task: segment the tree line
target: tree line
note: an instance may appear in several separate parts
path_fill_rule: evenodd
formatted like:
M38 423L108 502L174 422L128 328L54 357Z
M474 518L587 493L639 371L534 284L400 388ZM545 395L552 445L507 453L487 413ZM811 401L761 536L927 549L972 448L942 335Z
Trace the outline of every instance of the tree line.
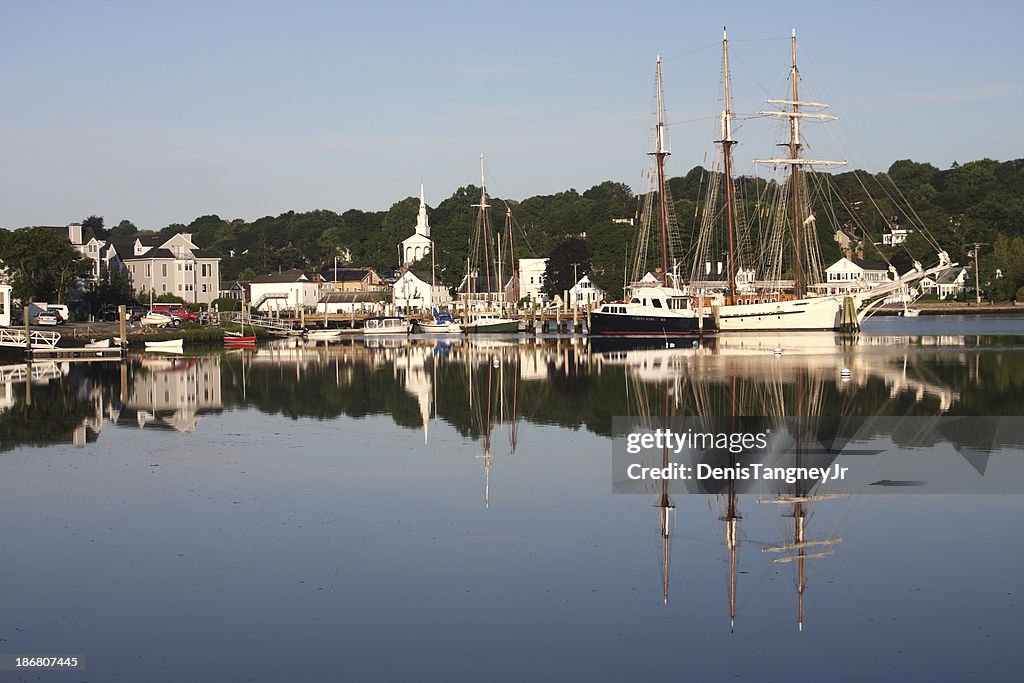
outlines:
M982 243L981 280L992 299L1012 299L1024 284L1024 159L1002 162L984 159L940 169L930 164L898 160L885 173L847 172L828 176L842 200L835 207L814 204L824 263L829 264L844 254L833 238L836 231L856 224L863 231L869 257L887 260L905 271L915 257L927 262L934 259L934 250L923 234L915 233L900 247L874 246L904 199L934 238L958 263L971 263L974 243ZM155 231L141 230L125 219L109 230L111 237L155 234L165 237L188 231L197 245L221 259L221 278L226 282L291 268L314 270L339 265L366 266L388 275L398 268L398 244L414 232L419 199L411 196L396 202L387 211L292 211L251 221L204 215L187 224L172 224ZM613 298L620 297L628 263L633 260L641 198L623 183L605 181L581 193L574 189L518 201L491 196L493 231L505 230L505 207L511 208L516 258L547 257L564 252L603 289ZM469 185L460 188L429 210L434 257L416 265L426 270L435 269L439 279L453 288L462 280L477 220L480 187ZM34 297L67 292L69 272L50 272L40 264L60 262L68 253L41 232L0 231L0 259ZM699 166L668 181L685 253L695 240L694 225L711 171ZM756 220L771 180L743 177L735 179L741 214ZM894 188L880 197L869 195L872 185ZM25 245L38 239L46 248L33 255ZM577 245L559 245L585 236L583 254ZM562 279L568 276L568 260L558 260ZM649 263L654 264L655 239L651 239ZM688 273L690 264L683 262L681 270Z

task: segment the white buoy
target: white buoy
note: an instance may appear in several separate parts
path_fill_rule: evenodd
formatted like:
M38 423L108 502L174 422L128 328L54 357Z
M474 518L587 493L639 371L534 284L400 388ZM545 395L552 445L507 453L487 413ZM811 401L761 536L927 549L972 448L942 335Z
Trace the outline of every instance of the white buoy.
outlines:
M500 362L499 358L495 357L493 360L493 367L495 368L499 368L500 366Z
M782 355L782 351L781 348L777 347L773 350L773 355L778 356Z

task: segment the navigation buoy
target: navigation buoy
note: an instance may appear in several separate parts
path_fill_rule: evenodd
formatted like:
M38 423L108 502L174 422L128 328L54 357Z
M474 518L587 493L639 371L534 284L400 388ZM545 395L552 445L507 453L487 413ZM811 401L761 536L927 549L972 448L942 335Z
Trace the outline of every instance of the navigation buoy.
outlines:
M840 373L841 381L846 382L850 380L851 375L851 371L847 368L843 368Z
M782 351L781 348L777 347L773 350L773 355L778 356L782 355Z

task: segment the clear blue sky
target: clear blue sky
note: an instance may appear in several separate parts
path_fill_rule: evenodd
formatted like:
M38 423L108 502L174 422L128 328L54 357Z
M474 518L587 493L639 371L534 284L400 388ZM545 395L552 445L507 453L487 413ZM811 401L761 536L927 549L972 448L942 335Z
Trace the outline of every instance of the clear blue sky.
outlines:
M617 179L643 190L656 54L662 54L673 152L669 172L675 176L702 162L715 136L714 114L720 106L720 39L723 24L729 29L735 111L748 114L762 107L765 96L783 96L790 28L797 28L806 95L826 100L844 119L829 129L806 130L817 156L844 154L855 166L879 170L904 157L941 166L986 157L1002 160L1024 156L1024 50L1019 39L1024 9L1010 1L763 2L700 6L689 2L357 2L0 2L0 227L67 223L97 213L111 226L126 217L142 228L158 228L209 213L244 219L317 208L379 210L426 185L428 204L435 205L462 185L478 182L478 154L485 153L492 192L514 200ZM772 126L751 120L737 127L739 172L753 172L752 158L773 154ZM841 153L826 147L831 131L844 142Z

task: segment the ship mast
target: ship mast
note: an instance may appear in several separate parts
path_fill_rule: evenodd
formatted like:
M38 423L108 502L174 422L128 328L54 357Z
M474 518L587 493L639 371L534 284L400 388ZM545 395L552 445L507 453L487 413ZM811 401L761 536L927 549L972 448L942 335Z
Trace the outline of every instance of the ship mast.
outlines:
M667 479L661 479L661 489L656 506L659 510L660 532L662 543L662 580L663 602L667 605L669 597L670 562L671 540L671 517L675 507L669 496L669 483ZM666 383L663 390L664 406L664 428L669 429L669 393L668 384ZM669 457L667 445L663 447L662 467L668 468L669 464Z
M795 264L795 282L794 293L797 298L802 298L804 294L804 288L802 232L803 227L800 215L800 182L801 178L799 164L793 163L791 167L791 175L790 180L791 186ZM794 161L799 158L800 145L799 134L799 104L798 85L799 73L796 60L796 41L795 28L791 35L791 48L792 116L790 120L790 138L788 144L790 152L790 158Z
M722 115L722 135L718 143L722 145L723 155L723 168L725 185L726 217L728 243L727 264L729 293L731 302L735 302L736 292L736 256L734 219L735 207L734 191L731 174L731 147L736 144L731 135L731 122L732 118L729 83L728 43L725 29L723 27L724 104L724 109Z
M847 161L821 160L812 160L800 158L801 147L799 123L801 119L836 120L836 116L815 112L801 110L801 106L817 109L828 108L827 104L799 101L799 73L796 57L797 46L795 28L791 34L791 61L790 76L792 83L792 100L768 99L770 103L790 106L789 110L759 111L759 114L789 118L789 140L781 145L789 148L789 157L765 160L757 159L755 163L787 164L790 168L790 189L792 208L792 230L794 250L794 298L803 298L806 291L806 278L804 257L809 255L809 248L804 246L804 230L808 224L813 225L813 215L805 215L801 207L806 201L801 195L803 167L816 165L837 166L845 165ZM812 269L817 267L818 256L810 256Z
M664 286L669 286L668 229L668 214L664 165L664 160L670 153L665 150L664 139L663 97L660 55L658 56L656 78L657 86L658 120L656 131L656 142L655 151L651 153L656 159L659 204L659 222L661 242L661 252L662 282Z

